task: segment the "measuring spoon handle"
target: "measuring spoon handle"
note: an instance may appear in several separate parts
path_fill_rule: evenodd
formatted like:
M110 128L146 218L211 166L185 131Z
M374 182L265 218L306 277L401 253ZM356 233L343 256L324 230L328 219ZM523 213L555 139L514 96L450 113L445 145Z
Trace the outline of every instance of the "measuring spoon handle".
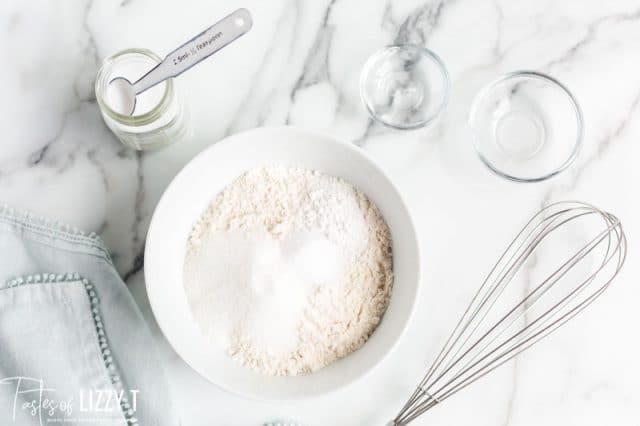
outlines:
M250 30L252 26L252 17L248 10L242 8L235 11L191 39L167 55L164 60L134 83L133 88L136 94L140 94L151 87L169 78L177 76L184 72L229 44Z

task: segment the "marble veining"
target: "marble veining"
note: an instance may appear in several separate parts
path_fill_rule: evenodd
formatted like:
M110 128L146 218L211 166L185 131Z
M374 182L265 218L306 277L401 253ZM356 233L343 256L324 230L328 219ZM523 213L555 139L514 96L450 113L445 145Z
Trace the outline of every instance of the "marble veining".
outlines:
M155 332L172 379L172 391L183 412L184 425L249 425L280 418L297 419L310 426L385 424L416 384L464 305L503 246L534 210L551 201L568 198L585 200L615 212L624 222L631 245L639 235L640 205L637 194L640 122L637 117L640 101L640 9L636 1L418 0L372 0L368 2L279 0L153 2L149 0L89 0L10 2L0 4L0 50L8 64L0 69L4 90L0 103L0 201L100 233L113 252L114 261ZM326 132L359 145L392 177L408 203L419 231L425 273L420 308L400 347L369 376L337 394L293 404L277 404L243 400L210 385L185 365L162 338L149 309L142 276L145 234L155 205L171 178L198 152L227 135L258 126L285 124ZM621 277L597 304L539 347L435 409L415 424L492 426L591 425L638 426L640 344L628 336L636 335L638 288L633 284L640 274L633 248ZM580 102L585 118L584 146L577 160L567 171L552 180L530 186L506 182L489 173L475 157L465 123L468 107L478 89L504 72L528 68L549 73L568 85ZM161 54L241 5L253 11L255 24L250 34L180 78L178 84L190 109L194 138L156 152L139 154L121 147L102 122L93 92L94 78L102 58L127 47L146 47ZM452 79L451 101L441 119L429 128L408 132L393 131L371 121L359 100L359 71L370 54L384 45L408 42L428 46L444 59Z

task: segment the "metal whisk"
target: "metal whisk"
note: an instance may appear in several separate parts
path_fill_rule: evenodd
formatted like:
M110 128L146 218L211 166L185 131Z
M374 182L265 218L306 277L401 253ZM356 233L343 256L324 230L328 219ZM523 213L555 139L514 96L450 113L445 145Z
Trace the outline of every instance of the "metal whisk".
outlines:
M408 401L388 426L407 425L422 414L495 369L547 336L591 304L609 285L621 269L626 256L626 238L619 220L613 215L581 202L558 202L548 206L533 216L511 243L491 270L442 349ZM591 236L563 255L558 255L557 249L593 229ZM572 228L568 225L577 225L580 232L561 236ZM538 277L534 272L553 264ZM515 276L521 279L521 287L513 284Z

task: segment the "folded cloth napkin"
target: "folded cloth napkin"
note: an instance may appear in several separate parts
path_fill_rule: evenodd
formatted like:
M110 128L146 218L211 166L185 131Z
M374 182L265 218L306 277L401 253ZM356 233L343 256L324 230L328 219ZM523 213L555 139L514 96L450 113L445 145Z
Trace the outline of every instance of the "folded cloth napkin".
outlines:
M60 423L70 424L163 426L180 424L172 406L165 376L155 355L151 335L131 295L114 268L107 250L95 233L87 235L68 227L48 222L4 207L0 209L0 424L4 426L17 425L46 425Z

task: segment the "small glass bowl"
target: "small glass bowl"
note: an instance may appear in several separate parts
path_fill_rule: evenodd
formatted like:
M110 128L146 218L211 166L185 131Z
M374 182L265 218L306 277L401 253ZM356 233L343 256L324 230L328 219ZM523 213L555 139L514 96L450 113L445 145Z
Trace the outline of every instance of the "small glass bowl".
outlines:
M486 166L500 176L517 182L535 182L544 180L556 175L567 168L575 159L580 149L583 131L583 120L580 108L575 98L565 86L552 77L534 71L517 71L505 75L483 88L473 101L468 120L473 136L473 142L477 153Z
M365 106L375 120L387 126L398 129L413 129L425 126L434 120L443 110L448 100L450 84L448 74L442 60L433 52L420 46L410 45L387 46L372 55L363 67L360 78L360 95Z

